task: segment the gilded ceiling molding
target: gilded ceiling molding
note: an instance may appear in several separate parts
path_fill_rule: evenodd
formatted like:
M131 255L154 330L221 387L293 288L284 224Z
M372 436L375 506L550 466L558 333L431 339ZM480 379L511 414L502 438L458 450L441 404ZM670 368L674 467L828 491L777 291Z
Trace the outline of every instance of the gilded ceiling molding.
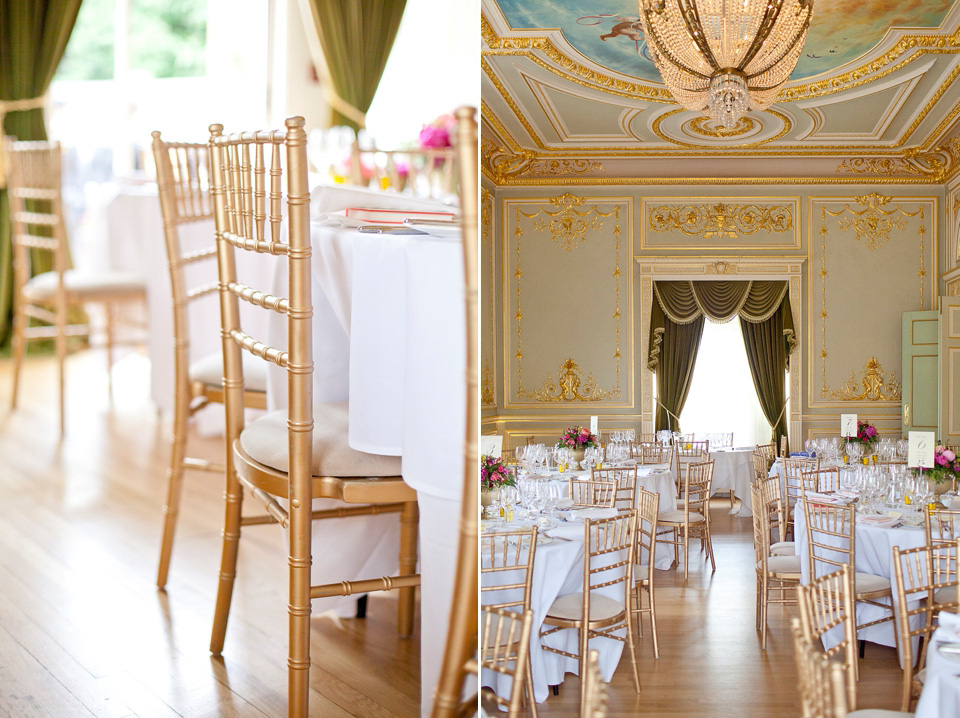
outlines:
M684 186L691 185L714 186L786 186L803 185L836 187L845 185L862 186L866 180L858 177L845 178L839 177L775 178L735 178L665 177L582 177L534 178L528 177L512 178L502 183L506 187L560 187L576 186L580 187L641 186L655 185L662 186ZM920 186L930 184L930 180L899 177L887 178L869 178L870 185Z
M944 183L960 166L960 138L952 138L946 142L925 152L919 148L908 148L902 157L868 158L852 158L843 160L837 168L837 172L847 172L856 174L905 175L923 176L933 183Z
M592 373L588 373L584 378L583 371L572 358L568 358L561 367L555 380L552 372L548 374L542 385L539 389L529 392L524 392L525 397L544 402L578 401L583 402L601 401L615 396L620 393L614 390L608 391L603 390L597 383Z
M730 204L720 202L713 204L662 205L649 208L649 227L651 231L662 232L677 230L689 236L700 236L706 239L717 237L738 238L741 234L748 235L763 230L771 232L785 232L793 230L793 213L790 205Z
M604 172L603 166L599 161L583 159L561 159L539 158L530 150L508 151L491 140L481 138L481 168L489 179L497 185L503 185L513 178L522 175L533 177L578 175L589 172Z
M583 159L537 159L525 174L533 176L553 176L579 174L590 172L605 172L604 167L599 161Z
M793 124L789 117L771 108L764 111L776 117L782 122L782 130L774 136L755 142L746 143L734 146L720 147L684 142L668 135L662 130L662 122L678 114L691 112L685 108L680 107L657 116L652 123L651 130L655 135L665 142L678 146L695 150L694 155L703 154L706 149L711 153L721 153L725 150L733 154L742 155L742 150L752 148L759 148L769 143L780 139L793 129ZM712 123L712 119L700 116L690 121L691 130L700 134L718 139L734 137L752 130L756 123L752 118L744 117L732 131L727 131L722 128L708 127L708 123ZM650 153L644 152L644 156L657 156L658 153ZM747 129L739 131L743 123L748 123ZM755 156L766 156L767 153L759 153Z
M512 151L516 151L520 149L520 144L515 140L496 114L489 107L485 101L481 100L481 117L482 121L488 124L497 134L502 142L506 144L507 148Z
M858 381L854 372L851 372L851 378L838 390L834 390L831 396L842 401L900 401L902 397L902 389L901 384L896 377L896 372L892 372L888 379L887 376L876 357L871 357L864 366L861 379Z
M528 35L500 37L485 16L481 12L481 35L488 48L481 51L482 55L524 55L561 77L586 85L579 77L589 81L589 86L631 98L661 102L676 103L666 88L621 80L594 70L572 60L557 48L549 37L544 36L536 37ZM783 88L775 102L792 102L830 95L877 80L896 72L913 60L913 54L960 54L960 28L955 33L948 35L919 34L902 36L895 46L880 57L846 73L809 83ZM558 66L548 65L534 55L534 51L541 52ZM567 72L576 73L572 77Z
M749 117L745 116L740 118L735 126L729 129L721 125L717 127L711 118L703 116L695 117L689 124L691 131L702 136L717 139L726 139L744 135L756 129L758 125L756 121Z
M538 148L544 149L545 145L536 132L502 82L486 59L481 57L481 67L490 79L503 99L508 105Z

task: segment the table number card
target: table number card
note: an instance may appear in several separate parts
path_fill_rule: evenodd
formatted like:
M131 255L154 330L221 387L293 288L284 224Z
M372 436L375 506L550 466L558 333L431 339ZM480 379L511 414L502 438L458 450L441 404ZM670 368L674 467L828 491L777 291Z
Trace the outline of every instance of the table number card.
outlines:
M480 436L480 454L489 456L498 457L502 456L503 435L497 435L495 436Z
M840 437L853 437L857 436L857 414L841 414L840 419Z
M907 462L908 467L922 467L929 468L934 465L935 432L927 432L909 431L909 444Z
M599 422L599 416L590 416L590 432L595 435L598 434L599 428L598 424Z

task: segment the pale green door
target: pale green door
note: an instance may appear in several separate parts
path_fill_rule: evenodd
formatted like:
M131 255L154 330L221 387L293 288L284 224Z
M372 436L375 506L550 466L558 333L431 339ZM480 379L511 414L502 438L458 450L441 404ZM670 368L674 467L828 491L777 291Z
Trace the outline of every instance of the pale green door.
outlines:
M960 297L940 297L940 304L940 430L937 435L941 443L952 445L960 444Z
M938 310L902 313L902 434L905 438L909 430L938 432L939 418L939 343L940 335Z

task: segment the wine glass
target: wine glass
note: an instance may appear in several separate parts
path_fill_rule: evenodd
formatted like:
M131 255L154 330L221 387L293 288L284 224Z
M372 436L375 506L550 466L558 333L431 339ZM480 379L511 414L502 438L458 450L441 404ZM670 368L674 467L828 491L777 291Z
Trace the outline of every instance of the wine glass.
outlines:
M850 458L853 463L858 463L863 451L862 447L859 443L850 441L846 446L846 453Z

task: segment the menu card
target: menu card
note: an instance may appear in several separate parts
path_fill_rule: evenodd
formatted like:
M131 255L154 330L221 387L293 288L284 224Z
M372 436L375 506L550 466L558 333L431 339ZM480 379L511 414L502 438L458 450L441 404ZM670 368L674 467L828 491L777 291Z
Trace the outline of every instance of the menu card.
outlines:
M498 457L502 456L503 435L486 435L480 437L480 454L494 457Z
M857 437L857 414L840 414L840 437Z
M599 427L598 426L599 420L599 416L590 416L590 432L595 435L598 434Z
M910 431L908 435L909 443L907 462L908 467L919 467L930 468L934 466L935 437L935 432Z

